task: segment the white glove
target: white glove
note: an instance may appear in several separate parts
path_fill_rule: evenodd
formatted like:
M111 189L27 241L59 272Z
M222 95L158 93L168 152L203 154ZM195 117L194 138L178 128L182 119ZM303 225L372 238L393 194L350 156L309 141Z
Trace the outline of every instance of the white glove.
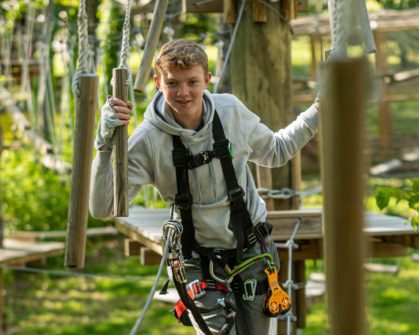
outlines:
M109 103L110 102L106 102L103 106L101 110L101 117L98 124L97 133L94 143L95 149L100 149L107 145L110 147L112 146L112 140L115 128L125 124L123 120L119 119L117 114Z

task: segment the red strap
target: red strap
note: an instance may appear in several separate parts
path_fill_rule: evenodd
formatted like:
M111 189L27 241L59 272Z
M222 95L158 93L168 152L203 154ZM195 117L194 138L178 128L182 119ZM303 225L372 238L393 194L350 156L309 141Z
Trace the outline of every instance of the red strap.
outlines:
M175 305L175 313L177 318L179 319L184 312L186 311L186 307L182 301L178 299L178 301ZM217 282L215 286L214 290L218 290L227 293L228 291L227 287ZM205 280L199 282L202 291L203 290L208 289L208 286ZM195 291L194 293L192 289L188 289L188 293L192 300L194 300L196 292ZM194 287L193 285L192 288Z

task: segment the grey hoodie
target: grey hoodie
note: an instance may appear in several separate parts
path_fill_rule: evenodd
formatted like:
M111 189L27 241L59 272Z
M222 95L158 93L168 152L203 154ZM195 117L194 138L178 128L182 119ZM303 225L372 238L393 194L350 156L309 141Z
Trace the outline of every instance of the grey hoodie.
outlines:
M142 185L153 184L166 202L173 203L177 191L175 170L172 160L172 135L179 135L183 143L193 154L212 149L213 138L212 133L213 118L215 109L220 117L227 138L231 143L233 155L233 163L238 181L244 190L247 207L254 224L265 221L267 214L266 205L258 194L253 178L247 164L248 160L267 167L277 167L286 163L311 139L318 127L318 112L313 104L308 110L300 114L294 122L275 133L261 123L259 117L247 109L241 101L231 94L214 94L204 91L204 104L203 127L197 131L183 128L176 123L161 93L157 93L145 112L145 119L135 130L128 140L128 172L129 198L132 199ZM192 214L197 242L202 246L224 249L230 249L236 247L236 241L229 227L230 210L226 186L219 159L214 159L209 163L189 171L190 188L193 199ZM92 171L90 197L90 209L92 216L100 218L112 216L113 201L111 152L98 152L92 164Z

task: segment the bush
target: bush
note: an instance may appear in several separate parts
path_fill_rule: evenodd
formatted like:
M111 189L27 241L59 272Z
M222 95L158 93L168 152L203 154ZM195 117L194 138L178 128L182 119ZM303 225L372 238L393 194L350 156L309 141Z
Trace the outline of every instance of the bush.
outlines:
M1 189L3 205L3 214L5 222L5 227L9 230L50 230L65 229L67 220L70 187L69 186L69 176L60 176L53 172L42 167L37 160L34 151L29 148L24 148L17 150L7 150L2 153L1 176Z

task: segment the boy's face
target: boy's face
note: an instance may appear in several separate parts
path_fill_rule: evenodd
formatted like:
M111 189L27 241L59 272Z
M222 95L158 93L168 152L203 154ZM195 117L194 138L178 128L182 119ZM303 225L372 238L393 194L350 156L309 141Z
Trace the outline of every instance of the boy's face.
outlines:
M189 117L196 118L202 116L203 95L203 91L207 88L211 75L208 71L206 75L202 66L197 65L187 69L173 68L161 72L160 76L155 75L154 78L155 83L158 88L163 94L167 103L170 107L175 118L179 117L182 118Z

